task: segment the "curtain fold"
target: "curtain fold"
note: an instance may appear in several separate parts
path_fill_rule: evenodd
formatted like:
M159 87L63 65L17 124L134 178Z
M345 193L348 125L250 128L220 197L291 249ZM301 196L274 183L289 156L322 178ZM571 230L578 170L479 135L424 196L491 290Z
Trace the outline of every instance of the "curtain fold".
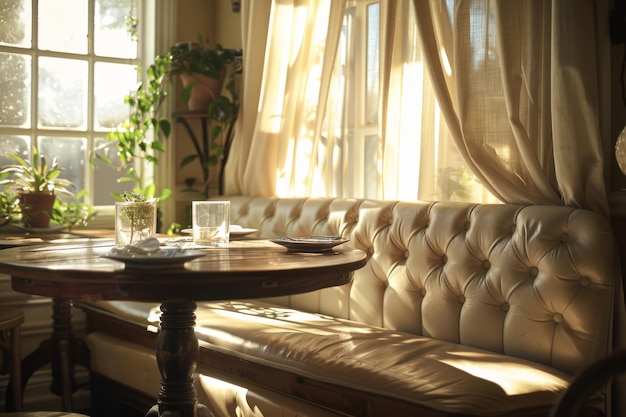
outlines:
M243 40L244 63L241 108L229 161L225 169L225 190L227 194L242 194L258 196L283 195L306 195L311 193L316 181L321 181L315 157L320 139L324 109L328 100L328 90L341 27L345 2L341 0L261 0L242 2Z
M561 204L585 208L600 212L608 218L608 199L605 186L607 149L601 133L608 131L603 113L608 107L602 93L608 70L608 60L598 60L608 46L608 28L598 24L597 15L608 11L606 1L590 2L584 0L547 2L539 0L516 2L456 1L452 10L439 1L413 0L425 59L441 109L456 144L469 168L491 192L506 203Z
M224 182L225 194L239 194L252 193L251 187L246 187L245 175L250 157L253 140L257 138L254 133L257 129L258 117L258 110L260 106L266 47L272 0L244 1L241 4L243 59L243 69L241 81L241 91L240 108L234 131L235 136L225 169ZM262 190L273 189L273 177L269 176L269 169L267 174L263 172L258 174L266 181L261 185ZM255 159L264 159L266 155L262 154ZM262 195L261 191L255 191L254 195Z

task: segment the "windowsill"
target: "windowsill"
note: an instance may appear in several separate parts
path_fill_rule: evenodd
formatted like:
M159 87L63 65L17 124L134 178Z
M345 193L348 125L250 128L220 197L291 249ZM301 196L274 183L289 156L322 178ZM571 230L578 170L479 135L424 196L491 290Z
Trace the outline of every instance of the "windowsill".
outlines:
M94 206L94 210L98 213L89 221L87 226L74 228L77 230L102 229L114 229L115 207L112 205L108 205L106 206Z

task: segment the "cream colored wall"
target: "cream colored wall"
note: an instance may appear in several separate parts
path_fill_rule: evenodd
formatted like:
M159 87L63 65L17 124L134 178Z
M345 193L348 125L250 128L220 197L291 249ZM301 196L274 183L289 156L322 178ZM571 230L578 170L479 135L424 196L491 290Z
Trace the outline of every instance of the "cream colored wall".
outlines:
M231 1L219 0L212 0L209 2L214 4L214 15L216 16L215 25L215 32L214 34L216 41L229 48L238 49L242 48L241 29L241 14L232 12Z

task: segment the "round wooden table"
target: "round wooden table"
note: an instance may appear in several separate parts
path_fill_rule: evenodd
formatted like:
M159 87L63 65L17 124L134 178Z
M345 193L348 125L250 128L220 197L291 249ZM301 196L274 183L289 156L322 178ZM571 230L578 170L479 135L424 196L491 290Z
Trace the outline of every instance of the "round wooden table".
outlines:
M342 285L351 281L351 272L365 265L367 256L361 251L348 248L319 253L288 252L285 248L267 241L241 241L230 243L229 248L206 248L204 256L178 265L143 264L134 266L104 257L111 247L96 243L16 247L0 251L0 272L11 275L12 288L18 292L69 300L74 299L152 301L161 303L161 329L157 340L156 355L162 379L157 404L149 411L149 415L168 415L185 416L212 415L206 407L198 405L193 379L198 355L198 340L194 330L196 301L203 301L266 297L302 293L326 287Z

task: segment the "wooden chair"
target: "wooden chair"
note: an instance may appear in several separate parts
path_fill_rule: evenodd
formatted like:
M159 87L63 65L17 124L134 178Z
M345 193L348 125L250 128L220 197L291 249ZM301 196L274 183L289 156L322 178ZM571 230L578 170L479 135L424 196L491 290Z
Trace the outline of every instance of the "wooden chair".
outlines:
M585 408L585 400L604 385L626 371L626 350L617 350L606 357L599 360L587 368L579 375L575 379L556 405L552 413L552 417L600 417L604 415L593 409Z
M11 390L7 389L7 393L5 401L7 411L19 411L23 410L23 401L21 371L21 325L24 321L23 311L1 307L0 310L0 374L9 374L10 378Z

